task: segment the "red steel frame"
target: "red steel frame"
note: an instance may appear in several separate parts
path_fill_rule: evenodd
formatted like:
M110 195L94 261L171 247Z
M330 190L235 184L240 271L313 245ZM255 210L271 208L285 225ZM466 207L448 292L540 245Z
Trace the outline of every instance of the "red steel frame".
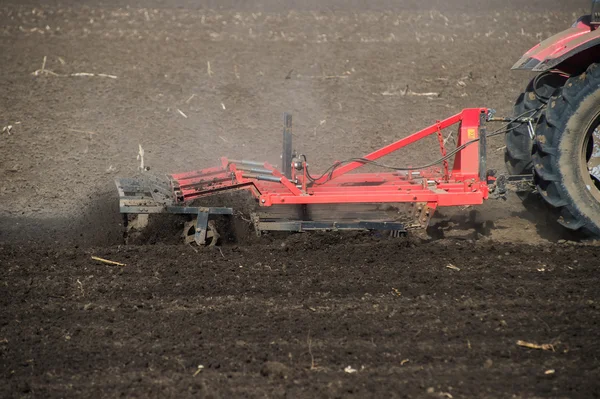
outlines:
M176 202L183 203L224 191L243 189L250 190L262 206L302 204L367 203L424 203L432 210L439 206L461 206L481 204L489 195L487 181L481 181L480 166L480 146L475 143L467 146L455 155L452 170L429 169L416 172L350 173L366 164L359 161L348 163L338 167L329 175L312 182L307 179L305 161L300 172L294 171L290 180L270 164L245 161L234 161L223 157L221 166L202 170L171 175L172 185ZM368 160L375 161L398 150L434 134L439 134L444 129L459 124L457 146L479 139L482 127L482 114L487 115L487 108L468 109L364 156ZM439 140L442 154L446 153L443 140Z

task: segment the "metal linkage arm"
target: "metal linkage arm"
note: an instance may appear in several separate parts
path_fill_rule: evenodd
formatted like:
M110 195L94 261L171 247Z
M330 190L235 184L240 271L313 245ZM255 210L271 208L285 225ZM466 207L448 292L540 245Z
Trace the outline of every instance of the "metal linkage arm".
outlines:
M367 160L374 161L381 158L431 135L462 121L467 116L472 114L474 110L477 114L482 113L486 113L487 109L482 108L478 109L465 109L460 113L443 120L418 132L401 139L391 144L362 157ZM355 161L339 167L329 176L324 176L316 181L317 184L321 184L328 180L332 180L337 177L352 171L364 165L364 162Z

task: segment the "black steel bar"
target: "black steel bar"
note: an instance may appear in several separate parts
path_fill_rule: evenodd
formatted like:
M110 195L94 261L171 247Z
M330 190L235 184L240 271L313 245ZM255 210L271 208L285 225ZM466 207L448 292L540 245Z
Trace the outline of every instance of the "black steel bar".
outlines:
M292 177L292 124L292 115L284 112L283 144L282 161L282 172L284 176L291 180Z
M198 212L196 224L195 229L195 235L194 239L197 245L204 245L206 242L206 238L208 226L208 222L209 214L208 212Z
M229 215L233 214L233 209L225 207L195 207L173 206L168 206L166 209L167 213L184 214L197 214L203 212L211 214L220 215Z
M405 231L405 227L403 223L393 222L370 222L366 221L348 222L334 222L328 221L324 222L314 221L259 221L257 224L257 229L263 231L294 231L298 232L316 230L362 230Z
M252 173L265 174L271 174L274 172L271 170L263 168L259 168L247 166L236 166L236 170L247 171Z
M489 122L502 122L515 123L513 122L526 123L534 120L530 117L525 117L514 119L516 118L502 117L492 117L488 119L485 119Z
M253 178L258 180L274 182L281 182L281 178L279 177L263 175L243 174L242 177L245 178Z
M487 179L487 134L486 123L487 115L483 111L480 115L479 140L479 177L482 182L485 182Z
M156 205L158 206L120 206L120 213L127 214L142 214L159 213L163 213L165 208L162 206Z

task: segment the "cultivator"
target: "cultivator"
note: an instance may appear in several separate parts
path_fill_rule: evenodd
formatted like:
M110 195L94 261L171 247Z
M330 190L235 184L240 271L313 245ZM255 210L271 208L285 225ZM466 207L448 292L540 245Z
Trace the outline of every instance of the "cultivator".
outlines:
M131 219L131 215L141 215L129 227L137 230L147 225L147 215L154 213L192 214L194 219L183 234L185 240L204 245L210 240L213 246L220 236L211 220L214 215L232 215L234 209L227 207L193 206L207 197L238 190L247 190L254 196L257 205L251 219L257 234L267 231L350 230L383 230L397 236L410 229L427 227L437 207L478 205L490 196L490 188L497 194L499 190L492 172L486 170L486 122L504 120L493 117L493 112L485 108L468 109L362 157L337 162L320 176L311 176L306 156L292 152L291 115L284 115L282 166L281 170L266 162L222 158L220 166L191 172L170 175L166 185L147 177L143 179L116 179L120 196L120 211ZM431 135L437 135L441 157L437 162L415 167L397 168L380 163L379 159ZM456 125L458 129L456 148L448 152L442 131ZM386 172L356 173L357 169L368 165L383 168ZM519 120L525 124L528 120L526 114ZM518 180L528 179L520 176Z

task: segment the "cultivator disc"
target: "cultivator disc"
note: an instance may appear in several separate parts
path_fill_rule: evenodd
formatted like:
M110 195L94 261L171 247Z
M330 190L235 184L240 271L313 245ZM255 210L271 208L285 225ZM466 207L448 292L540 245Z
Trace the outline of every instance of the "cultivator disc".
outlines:
M203 230L198 227L198 222L199 217L197 215L193 220L186 222L183 229L181 236L185 244L190 244L194 243L198 245L207 245L208 247L212 247L216 245L220 238L220 234L217 230L215 221L210 219L207 223L207 229L204 237L204 241L202 241L201 235L197 234Z

